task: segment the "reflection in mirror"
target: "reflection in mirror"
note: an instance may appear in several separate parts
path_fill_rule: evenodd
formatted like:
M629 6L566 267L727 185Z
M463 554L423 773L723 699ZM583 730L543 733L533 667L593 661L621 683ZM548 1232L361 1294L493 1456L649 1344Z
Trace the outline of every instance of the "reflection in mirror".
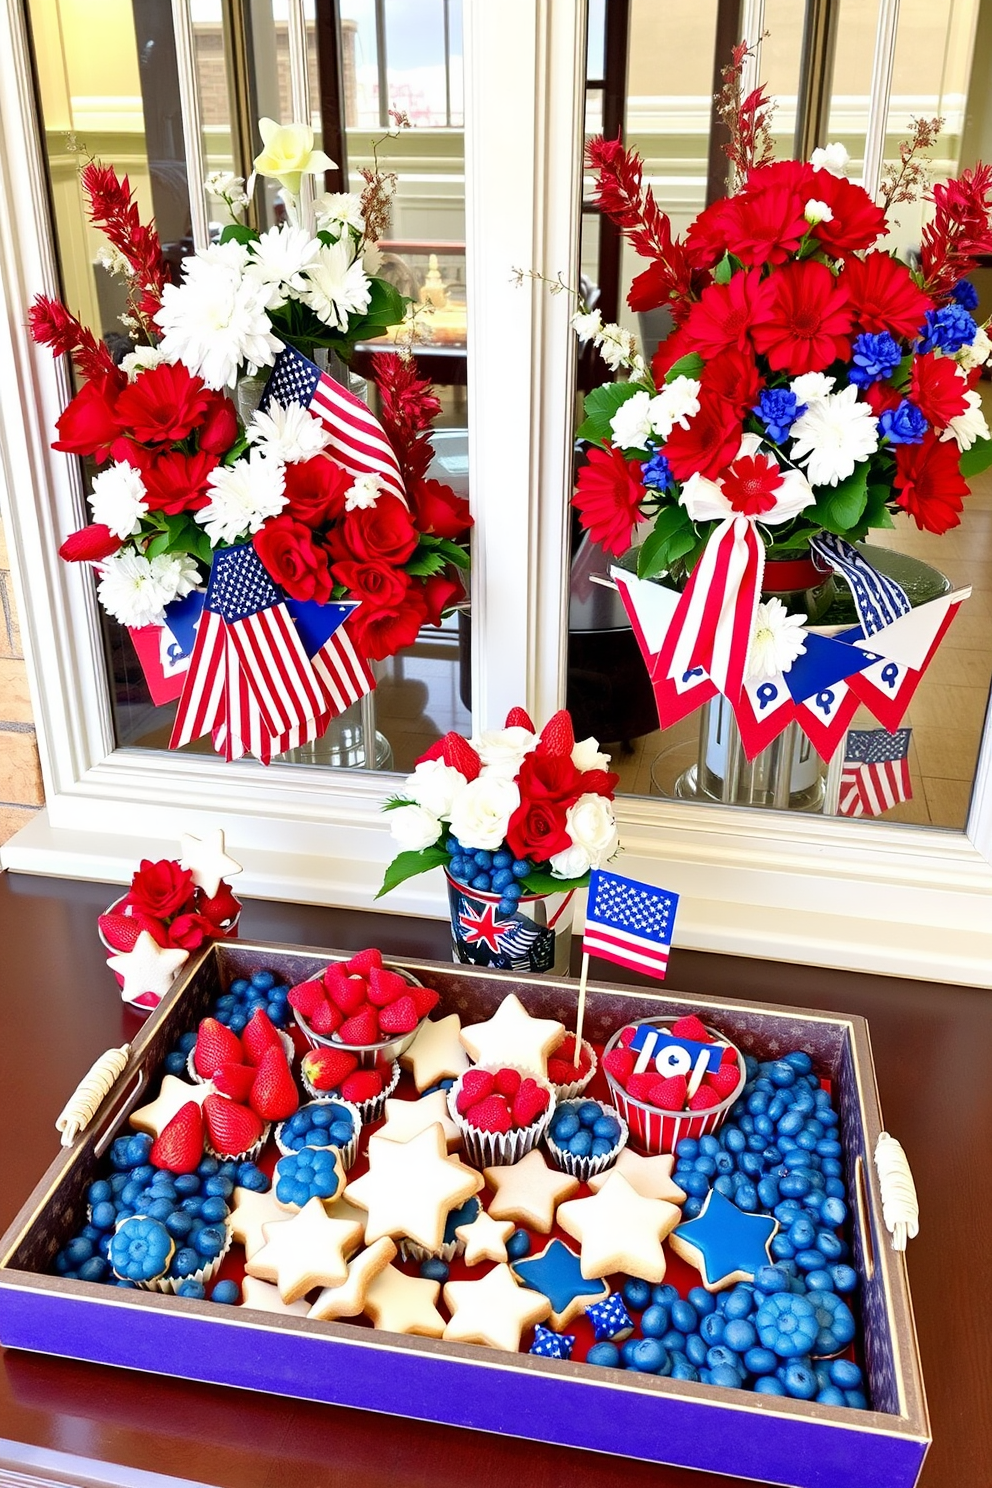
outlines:
M835 814L879 815L883 821L964 829L988 704L992 657L992 473L971 474L960 525L938 537L898 511L888 528L872 528L864 553L879 572L897 581L915 607L970 584L972 593L951 624L894 737L860 707L829 770L803 733L792 726L748 763L731 709L718 697L661 730L648 671L618 592L600 582L614 560L572 521L567 702L580 733L593 734L611 748L625 791L633 795ZM703 2L656 6L645 0L616 4L589 4L587 135L622 136L644 159L644 178L678 234L727 188L726 136L713 111L712 96L735 40L736 8ZM819 8L767 1L758 75L776 106L770 126L777 159L807 158L813 147L837 140L849 150L848 176L858 181L865 153L878 5L841 1L818 31L810 19ZM884 156L898 163L900 142L912 133L912 117L942 117L929 158L932 180L945 181L992 154L992 14L987 6L917 1L900 6ZM631 311L626 296L645 262L595 208L591 171L584 180L580 287L587 304L636 338L648 362L673 327L667 308ZM858 618L849 589L835 578L811 575L792 597L820 625L841 632ZM885 248L916 265L928 206L896 203ZM582 394L627 373L613 370L587 341L579 356L576 428L581 421ZM872 772L895 783L868 806L851 785L865 776L858 750L894 755L891 763ZM992 314L992 261L980 259L970 278L978 296L973 318L983 326ZM976 387L987 418L992 412L987 371ZM578 441L579 466L589 447ZM621 564L636 568L636 553Z

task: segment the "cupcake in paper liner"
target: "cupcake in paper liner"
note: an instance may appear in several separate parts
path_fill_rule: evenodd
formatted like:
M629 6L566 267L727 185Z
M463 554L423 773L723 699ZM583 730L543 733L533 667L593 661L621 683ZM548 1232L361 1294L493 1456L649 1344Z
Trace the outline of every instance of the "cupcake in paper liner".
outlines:
M521 1067L476 1065L463 1073L448 1091L447 1101L450 1114L462 1135L465 1158L478 1168L516 1163L539 1143L550 1121L556 1105L554 1090L550 1082Z
M339 1097L322 1094L317 1098L303 1105L294 1115L279 1123L275 1130L275 1144L283 1157L298 1153L303 1147L335 1148L340 1154L344 1171L348 1171L355 1161L363 1122L361 1113L355 1105Z
M108 1256L113 1274L141 1289L174 1295L182 1281L193 1280L205 1286L216 1274L232 1243L231 1230L226 1222L202 1226L191 1241L178 1246L163 1222L141 1215L133 1215L119 1221L111 1238Z
M273 1191L278 1206L294 1214L300 1211L315 1197L325 1203L336 1201L344 1194L346 1182L340 1149L332 1146L303 1146L278 1159L273 1176Z
M380 1063L371 1069L355 1069L331 1088L321 1088L315 1084L311 1074L320 1077L319 1063L323 1056L323 1051L312 1051L301 1060L300 1080L305 1091L314 1100L338 1099L350 1104L358 1109L363 1125L371 1125L382 1117L386 1101L394 1092L400 1079L401 1071L398 1061Z
M580 1064L577 1070L574 1063L575 1035L568 1033L547 1060L548 1078L552 1084L558 1103L576 1098L583 1093L590 1083L598 1067L598 1060L593 1046L586 1039L581 1040Z
M208 1134L204 1137L204 1152L222 1161L255 1162L260 1155L271 1130L271 1123L265 1123L260 1137L246 1149L239 1153L223 1152L213 1145Z
M594 1100L575 1099L557 1105L543 1140L554 1166L584 1182L613 1165L627 1141L629 1133L627 1123L615 1108Z
M296 1052L292 1036L284 1030L276 1030L286 1057L288 1065L291 1071ZM209 1078L200 1074L195 1065L195 1045L187 1054L186 1069L191 1079L196 1083L209 1083Z
M467 1243L455 1233L457 1228L473 1223L481 1211L481 1201L474 1194L462 1205L450 1212L446 1221L442 1243L439 1249L431 1251L412 1239L402 1238L398 1243L402 1259L420 1261L437 1258L449 1264L464 1253Z

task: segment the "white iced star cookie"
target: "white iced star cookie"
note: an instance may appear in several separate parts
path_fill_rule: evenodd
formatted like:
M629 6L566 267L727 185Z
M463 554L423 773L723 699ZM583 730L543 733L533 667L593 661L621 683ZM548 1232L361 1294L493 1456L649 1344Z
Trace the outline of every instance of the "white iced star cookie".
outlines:
M475 1063L494 1066L511 1065L533 1071L543 1078L547 1076L547 1059L565 1035L564 1025L555 1020L532 1017L513 993L505 997L494 1015L487 1021L467 1026L461 1030L461 1042Z
M137 1130L157 1137L183 1106L191 1100L202 1106L207 1096L216 1089L211 1081L193 1084L166 1073L163 1077L159 1095L155 1100L133 1111L129 1118L130 1125Z
M506 1241L513 1232L514 1224L512 1220L496 1221L484 1210L480 1210L476 1219L469 1224L458 1226L455 1231L455 1236L465 1244L463 1259L465 1265L470 1267L484 1261L503 1262L507 1260Z
M587 1186L594 1192L598 1192L613 1173L620 1172L633 1189L643 1197L658 1199L680 1205L686 1201L686 1193L671 1179L676 1157L672 1155L642 1156L627 1148L623 1149L611 1167L587 1179Z
M206 832L202 840L187 833L181 836L181 849L180 866L192 873L194 883L202 889L208 898L216 896L221 882L227 878L242 872L242 866L226 853L224 832L221 828Z
M515 1164L485 1168L484 1173L486 1183L495 1192L488 1211L493 1219L511 1220L544 1234L551 1233L557 1205L575 1193L580 1186L579 1179L550 1167L536 1147Z
M543 1294L518 1286L507 1264L499 1264L479 1280L447 1283L444 1288L444 1301L452 1316L443 1333L445 1340L475 1343L511 1352L519 1351L522 1332L527 1328L548 1318L552 1304Z
M400 1066L412 1072L418 1091L423 1091L448 1078L455 1079L469 1067L469 1059L459 1039L461 1024L457 1014L451 1014L439 1019L426 1021L409 1047L400 1057Z
M139 932L132 951L113 955L107 958L107 965L123 978L122 998L133 1003L147 994L160 999L165 995L188 958L189 952L181 948L160 946L147 930Z
M387 1265L374 1279L366 1294L364 1311L377 1328L391 1332L436 1338L442 1337L445 1327L444 1321L435 1305L440 1289L440 1283L425 1278L411 1277L391 1265Z
M433 1124L440 1124L444 1133L448 1150L452 1150L461 1144L461 1133L449 1114L445 1090L436 1090L416 1101L392 1098L385 1100L385 1125L377 1131L376 1135L392 1141L407 1142Z
M275 1283L284 1302L297 1301L318 1286L337 1286L346 1282L348 1274L347 1251L360 1239L361 1229L357 1222L333 1219L328 1216L320 1199L314 1197L290 1219L263 1225L265 1244L245 1263L248 1274Z
M304 1299L287 1304L283 1302L277 1286L246 1274L242 1282L242 1306L266 1312L284 1315L306 1316L308 1312L308 1304Z
M307 1315L317 1320L328 1321L343 1317L356 1317L365 1310L368 1290L377 1276L385 1269L397 1254L397 1248L391 1239L384 1237L360 1252L349 1264L347 1280L340 1286L323 1288Z
M666 1262L662 1242L681 1221L681 1210L674 1204L640 1195L620 1173L611 1172L606 1183L591 1197L568 1201L559 1207L556 1218L561 1228L580 1242L581 1274L588 1279L602 1278L621 1272L656 1284L664 1281Z
M382 1236L410 1238L432 1253L441 1249L447 1213L463 1204L484 1185L480 1174L464 1165L457 1156L448 1156L443 1129L436 1123L409 1141L400 1144L373 1134L368 1143L369 1171L348 1185L347 1196L351 1204L367 1210L366 1239L370 1244Z

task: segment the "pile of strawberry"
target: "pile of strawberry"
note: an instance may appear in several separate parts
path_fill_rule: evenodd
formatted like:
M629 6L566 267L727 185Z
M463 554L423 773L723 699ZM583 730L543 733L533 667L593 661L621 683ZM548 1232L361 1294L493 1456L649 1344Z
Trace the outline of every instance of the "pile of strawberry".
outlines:
M568 1086L584 1077L590 1070L593 1055L585 1044L581 1044L579 1062L577 1068L574 1062L575 1044L575 1034L568 1033L547 1060L548 1080L556 1086Z
M289 991L289 1001L314 1032L349 1046L373 1045L414 1031L420 1021L430 1013L439 1001L439 995L432 990L410 984L404 977L384 967L380 950L370 948L353 955L348 962L329 964L321 978L298 984Z
M346 1050L324 1047L306 1052L301 1062L303 1072L313 1089L321 1093L334 1091L344 1100L359 1107L378 1098L393 1079L393 1061L378 1060L373 1068L360 1070L357 1057Z
M210 897L194 882L193 873L174 860L142 861L132 878L129 890L115 910L98 916L98 927L106 943L119 954L133 951L139 934L146 930L160 946L196 950L205 942L231 934L241 907L227 883L221 880L215 895Z
M510 1067L503 1067L494 1072L480 1068L471 1068L462 1076L455 1106L469 1124L479 1130L494 1133L505 1133L530 1126L544 1114L550 1102L550 1092L534 1079Z
M634 1073L637 1055L629 1046L636 1029L629 1025L622 1030L619 1045L603 1056L603 1067L632 1098L670 1112L702 1111L719 1105L735 1092L740 1082L740 1071L736 1051L728 1046L724 1051L720 1068L714 1072L707 1072L693 1096L689 1098L687 1077L683 1075L664 1078L653 1067L639 1074ZM717 1042L695 1015L687 1015L677 1020L668 1031L677 1037L689 1039L699 1043Z

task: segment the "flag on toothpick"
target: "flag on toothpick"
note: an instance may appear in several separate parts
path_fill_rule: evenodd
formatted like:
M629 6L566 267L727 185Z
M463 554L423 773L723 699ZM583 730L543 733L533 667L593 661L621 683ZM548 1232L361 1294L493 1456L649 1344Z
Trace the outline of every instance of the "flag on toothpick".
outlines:
M679 896L675 893L603 870L593 870L590 879L583 945L583 954L598 956L659 979L665 978Z
M895 805L913 798L908 760L911 729L904 728L892 732L882 729L848 732L838 805L838 814L848 816L878 816Z

